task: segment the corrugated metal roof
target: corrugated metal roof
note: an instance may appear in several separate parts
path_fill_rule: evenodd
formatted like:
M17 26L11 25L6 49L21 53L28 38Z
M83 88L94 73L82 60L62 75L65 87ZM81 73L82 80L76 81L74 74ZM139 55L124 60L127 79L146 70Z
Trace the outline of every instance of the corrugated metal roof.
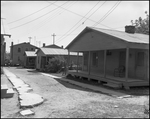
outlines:
M55 48L40 48L45 55L68 55L68 50L65 49L61 49L57 48L59 49ZM70 52L70 55L76 55L78 54L74 52ZM80 54L78 55L83 55L81 54Z
M7 23L5 18L1 18L1 34L9 36L11 36L11 34Z
M35 51L25 51L26 56L29 57L34 57L35 56L36 58L37 54L35 54Z
M136 33L133 34L124 32L122 31L113 30L105 29L98 28L92 27L88 27L88 28L99 31L112 36L117 37L128 42L137 43L142 43L149 44L149 35L142 34Z

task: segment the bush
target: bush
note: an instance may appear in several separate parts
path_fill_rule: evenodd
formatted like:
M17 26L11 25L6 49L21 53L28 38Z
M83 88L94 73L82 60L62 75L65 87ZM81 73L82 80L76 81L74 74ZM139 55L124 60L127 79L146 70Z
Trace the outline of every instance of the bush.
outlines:
M63 60L61 60L58 58L51 58L53 59L49 60L48 64L45 69L45 72L55 73L59 71L61 69Z

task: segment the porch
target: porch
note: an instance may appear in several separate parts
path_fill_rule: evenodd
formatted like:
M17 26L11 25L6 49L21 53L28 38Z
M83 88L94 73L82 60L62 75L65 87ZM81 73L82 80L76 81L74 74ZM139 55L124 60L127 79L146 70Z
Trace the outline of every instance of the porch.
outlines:
M117 86L121 88L123 87L128 88L134 86L149 86L149 80L144 80L132 78L127 78L127 79L124 77L115 77L111 75L106 75L106 76L105 78L103 74L98 74L90 72L92 73L88 74L88 72L84 71L78 70L78 73L77 70L68 70L68 74L66 75L70 75L69 74L76 77L80 77L81 79L83 78L87 78L89 80L93 79L98 81L98 83L107 84L112 84L119 85Z

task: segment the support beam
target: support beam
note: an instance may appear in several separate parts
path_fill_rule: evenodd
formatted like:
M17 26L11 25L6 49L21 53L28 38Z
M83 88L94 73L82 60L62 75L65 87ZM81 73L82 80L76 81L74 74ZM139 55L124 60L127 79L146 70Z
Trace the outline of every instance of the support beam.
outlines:
M68 66L71 66L70 59L70 51L68 51Z
M79 61L79 52L77 52L77 71L78 73Z
M126 83L128 80L128 70L129 58L129 48L127 46L126 51L126 64L125 73Z
M90 73L91 61L91 51L89 51L88 64L88 73L89 77L88 75L88 80L90 80L89 76L90 78Z
M106 60L107 50L104 50L104 79L106 76Z
M147 58L147 80L149 80L149 51L148 49Z

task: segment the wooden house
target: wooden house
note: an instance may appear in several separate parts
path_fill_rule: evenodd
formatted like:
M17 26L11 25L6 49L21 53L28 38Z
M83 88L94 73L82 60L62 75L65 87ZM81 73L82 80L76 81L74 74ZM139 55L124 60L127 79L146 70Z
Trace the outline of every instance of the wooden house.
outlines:
M37 57L36 53L35 55L36 51L25 51L24 56L24 67L27 68L35 68L36 62L36 55Z
M25 51L34 51L39 48L33 45L28 42L21 43L13 45L13 41L11 44L11 49L10 47L11 52L10 50L12 63L13 66L18 65L24 66L24 55Z
M56 47L58 48L54 47L56 48L51 48L51 46L47 47L43 47L39 49L38 50L36 53L37 54L36 67L37 70L41 70L45 68L46 66L47 65L48 65L49 60L53 58L58 58L64 61L64 59L67 63L68 61L68 59L70 58L71 61L75 63L73 64L77 64L77 54L75 53L71 53L70 57L69 57L68 56L68 50L62 49L64 48ZM82 57L80 54L79 62L82 62L81 57Z
M129 33L121 31L112 30L90 27L86 27L66 48L70 52L72 52L83 53L83 57L82 70L70 71L67 73L74 76L83 77L84 77L90 80L91 79L97 80L98 82L105 83L105 85L116 85L119 87L123 87L128 88L132 86L149 86L149 35L140 34L134 33Z

